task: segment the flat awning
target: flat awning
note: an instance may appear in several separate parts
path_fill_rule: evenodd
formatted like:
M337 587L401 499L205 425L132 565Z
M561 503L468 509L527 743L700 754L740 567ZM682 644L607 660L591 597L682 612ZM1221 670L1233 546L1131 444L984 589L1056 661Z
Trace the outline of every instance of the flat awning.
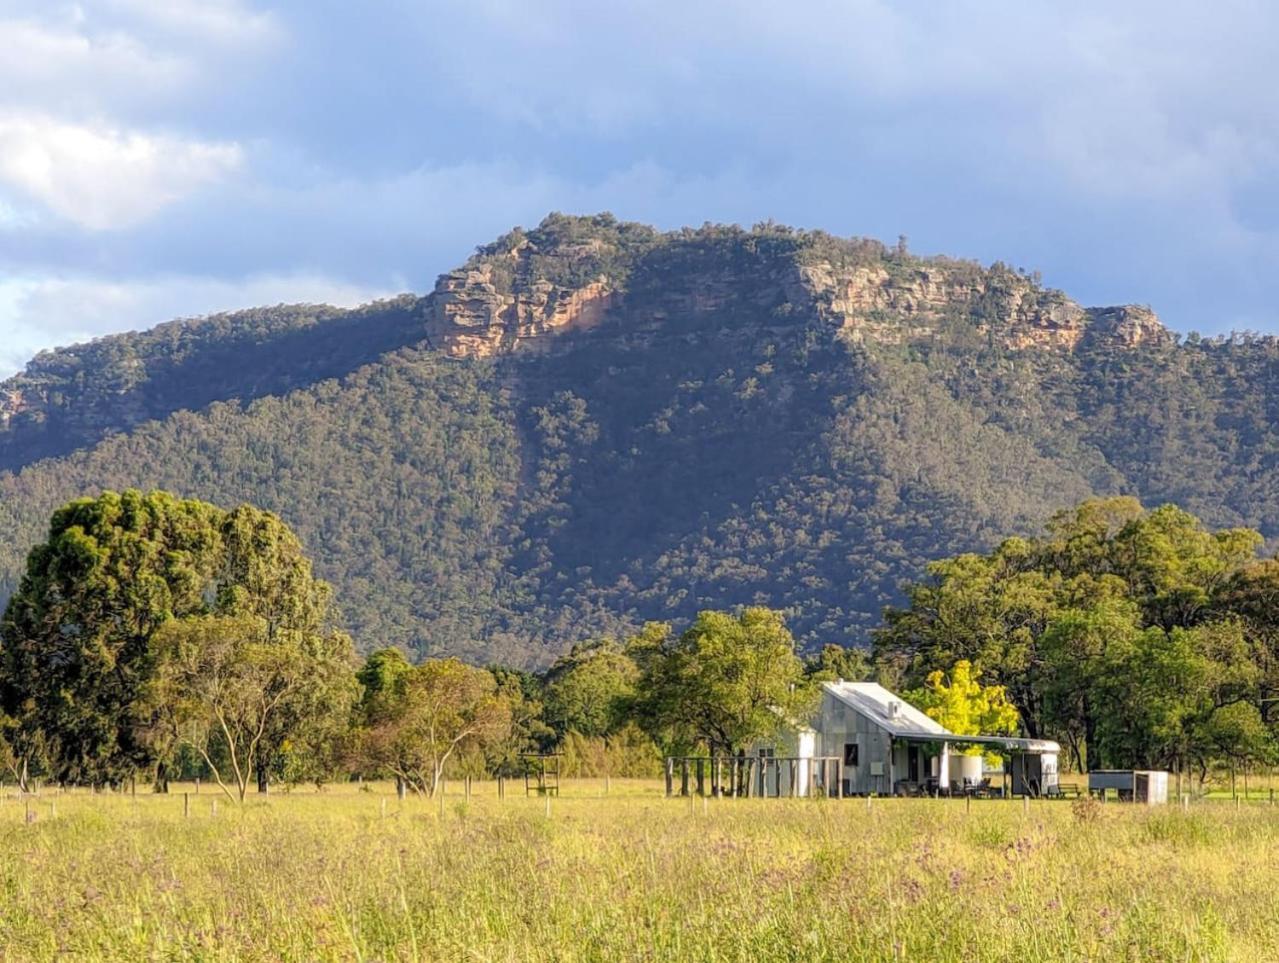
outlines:
M1011 737L974 735L971 736L948 734L895 736L894 740L918 743L944 743L950 745L974 745L989 746L998 750L1034 754L1059 753L1062 747L1054 741Z

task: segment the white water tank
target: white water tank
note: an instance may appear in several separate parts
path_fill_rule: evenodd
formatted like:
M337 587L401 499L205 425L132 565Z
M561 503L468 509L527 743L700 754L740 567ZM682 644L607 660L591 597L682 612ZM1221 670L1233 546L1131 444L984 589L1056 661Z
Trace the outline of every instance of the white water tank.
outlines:
M965 779L968 786L977 786L983 778L983 758L981 754L973 755L952 754L949 759L949 777L952 783L958 783L960 787L965 786Z

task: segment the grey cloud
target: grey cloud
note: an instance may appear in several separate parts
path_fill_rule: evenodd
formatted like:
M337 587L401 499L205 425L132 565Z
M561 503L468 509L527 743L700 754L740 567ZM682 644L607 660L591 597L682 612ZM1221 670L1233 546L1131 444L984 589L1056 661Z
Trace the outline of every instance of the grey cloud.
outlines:
M157 135L239 145L244 158L234 177L202 185L134 226L99 239L26 208L0 227L0 272L29 278L62 273L137 284L169 274L231 283L256 274L338 279L359 289L382 290L395 277L420 290L474 247L513 224L537 221L547 210L605 210L670 227L707 220L777 220L890 239L904 231L916 249L1022 264L1088 302L1148 301L1173 325L1213 332L1235 324L1279 330L1272 305L1279 300L1279 114L1272 49L1279 11L1259 3L1021 3L969 0L926 6L860 0L652 2L640 5L543 0L535 10L511 0L447 0L427 5L294 0L251 12L248 3L176 4L167 23L139 0L87 3L84 33L116 42L115 61L96 61L105 114ZM216 29L189 29L203 10L230 30L238 7L251 33L232 44ZM176 72L164 96L143 90L135 72L158 65ZM95 325L129 327L133 319L102 316Z

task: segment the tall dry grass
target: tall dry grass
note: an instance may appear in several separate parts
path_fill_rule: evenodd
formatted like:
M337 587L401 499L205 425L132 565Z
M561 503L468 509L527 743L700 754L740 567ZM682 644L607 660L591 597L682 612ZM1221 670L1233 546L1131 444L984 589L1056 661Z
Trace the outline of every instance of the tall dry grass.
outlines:
M240 809L203 791L184 818L182 796L45 795L29 803L36 820L25 823L27 804L10 797L0 803L0 953L5 960L716 960L900 960L945 961L1279 960L1279 807L1201 803L1188 812L1050 802L973 802L918 800L665 800L655 784L614 782L606 799L598 781L572 785L550 806L509 786L505 802L485 783L467 803L454 785L443 803L344 788L251 801Z

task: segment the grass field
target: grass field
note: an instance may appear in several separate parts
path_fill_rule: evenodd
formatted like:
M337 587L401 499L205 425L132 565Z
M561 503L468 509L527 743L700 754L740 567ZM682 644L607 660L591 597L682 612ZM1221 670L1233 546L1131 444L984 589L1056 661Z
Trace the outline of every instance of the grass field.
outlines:
M175 960L897 960L950 961L1279 960L1279 807L1207 802L1183 811L1036 801L1025 813L1021 802L905 800L665 800L657 783L613 783L607 799L596 781L570 784L552 804L511 791L499 802L492 784L479 785L468 803L453 788L442 804L344 788L255 799L240 808L203 790L184 817L182 796L64 794L0 801L0 959Z

